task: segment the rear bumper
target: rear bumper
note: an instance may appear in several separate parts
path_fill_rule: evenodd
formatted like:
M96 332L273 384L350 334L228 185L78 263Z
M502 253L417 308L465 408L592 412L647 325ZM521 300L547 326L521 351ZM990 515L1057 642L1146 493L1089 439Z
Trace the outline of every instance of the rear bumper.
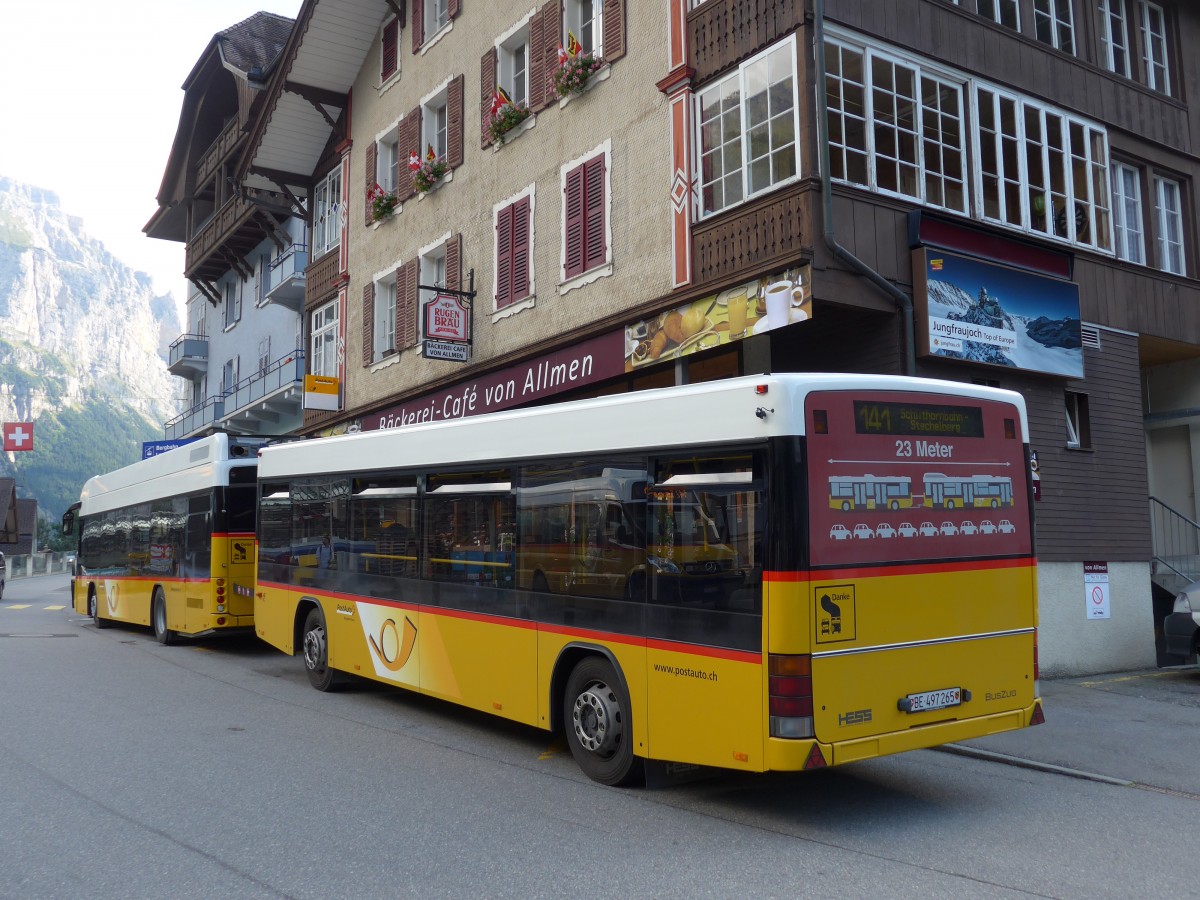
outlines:
M873 737L829 744L815 741L769 738L767 742L766 767L767 771L799 771L804 769L814 743L818 744L828 765L838 765L890 755L916 749L922 749L1019 729L1028 726L1042 701L1038 697L1031 706L1013 711L907 730Z
M1199 628L1194 613L1180 612L1168 614L1163 621L1164 650L1169 655L1176 657L1188 658L1195 652L1196 644L1196 633Z

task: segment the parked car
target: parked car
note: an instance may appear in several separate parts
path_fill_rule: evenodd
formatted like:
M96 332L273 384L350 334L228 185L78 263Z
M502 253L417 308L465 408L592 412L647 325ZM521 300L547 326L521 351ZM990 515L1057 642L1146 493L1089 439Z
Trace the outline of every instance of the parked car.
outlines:
M967 520L962 523L959 528L960 533L964 535L974 535L979 533L979 528L973 521Z
M1014 525L1007 519L1001 519L997 526L999 532L1005 534L1010 534L1015 533L1016 529Z
M919 533L917 530L910 522L902 522L899 526L897 530L900 536L907 538L915 536Z
M843 524L836 524L831 527L829 537L833 540L845 540L851 537L850 531Z
M940 530L940 534L944 536L953 536L958 534L959 530L953 522L949 521L944 521L941 526Z
M871 539L875 536L872 528L866 524L859 524L854 527L853 536L858 539Z
M4 554L0 551L0 599L2 599L6 582L6 563Z
M876 530L876 536L880 538L891 538L896 536L897 530L889 523L881 523Z
M1190 661L1200 652L1200 580L1186 585L1176 596L1172 612L1165 617L1163 624L1164 650L1170 656Z
M923 522L920 526L919 530L920 536L929 537L937 536L939 532L936 526L930 522Z
M985 519L979 523L979 530L981 534L988 534L988 535L997 533L997 526L989 520Z

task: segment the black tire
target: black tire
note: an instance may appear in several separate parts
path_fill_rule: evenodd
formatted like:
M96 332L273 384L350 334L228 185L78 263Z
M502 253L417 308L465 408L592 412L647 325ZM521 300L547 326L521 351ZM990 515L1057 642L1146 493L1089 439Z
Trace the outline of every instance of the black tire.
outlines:
M600 656L589 656L576 665L567 682L563 703L563 721L567 742L578 765L589 778L606 785L621 786L636 783L644 777L643 761L634 756L631 708L628 696L612 665Z
M88 598L88 612L91 617L96 628L101 629L107 628L111 626L111 622L103 618L99 615L99 602L94 588L90 588Z
M155 588L152 598L151 617L155 637L160 644L169 645L176 643L177 634L167 628L165 597L161 588Z
M318 690L325 692L336 690L339 685L336 672L328 665L328 632L321 608L317 607L309 611L304 623L302 641L302 652L306 671L311 685Z

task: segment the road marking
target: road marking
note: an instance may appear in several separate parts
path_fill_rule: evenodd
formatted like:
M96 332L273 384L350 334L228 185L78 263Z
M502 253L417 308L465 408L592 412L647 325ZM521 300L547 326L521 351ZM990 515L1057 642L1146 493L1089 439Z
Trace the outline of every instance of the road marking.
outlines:
M1078 686L1093 687L1105 684L1112 684L1139 680L1149 678L1159 678L1171 676L1176 673L1168 670L1159 672L1137 674L1133 675L1121 676L1113 678L1078 682Z
M25 609L30 608L31 604L19 604L21 605L14 604L6 608L13 610L21 610Z
M65 605L50 605L52 606L47 606L42 609L50 611L55 611L65 609Z

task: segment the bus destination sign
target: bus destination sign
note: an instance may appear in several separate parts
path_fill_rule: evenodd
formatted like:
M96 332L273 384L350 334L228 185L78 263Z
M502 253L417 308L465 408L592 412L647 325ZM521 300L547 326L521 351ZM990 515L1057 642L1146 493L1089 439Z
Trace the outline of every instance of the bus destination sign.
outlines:
M873 401L854 401L856 431L860 434L926 436L947 437L982 437L984 433L982 408L977 407Z

